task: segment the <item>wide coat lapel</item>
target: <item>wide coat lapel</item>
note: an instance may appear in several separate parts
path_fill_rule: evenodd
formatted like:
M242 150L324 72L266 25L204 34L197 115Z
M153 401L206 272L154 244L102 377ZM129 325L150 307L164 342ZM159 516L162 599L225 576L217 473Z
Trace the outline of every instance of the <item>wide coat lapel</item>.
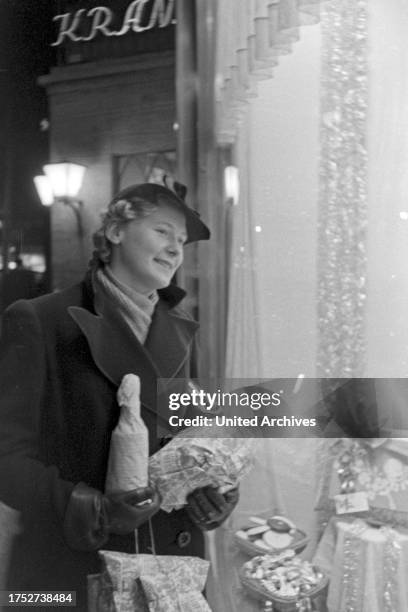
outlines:
M190 348L198 327L198 323L186 317L176 309L171 309L166 301L159 301L155 311L152 323L146 343L146 348L157 370L159 377L169 379L175 377L180 371L191 353Z
M178 374L189 357L193 340L198 327L197 322L188 319L171 307L171 303L166 300L167 292L161 292L163 299L158 302L146 342L144 347L138 340L112 304L105 303L102 309L98 307L99 315L87 308L74 306L68 308L69 314L79 327L86 338L94 361L100 372L116 386L120 385L123 376L130 373L137 374L141 380L141 403L150 410L156 412L157 386L158 378L171 378ZM92 292L89 279L86 283L88 291Z

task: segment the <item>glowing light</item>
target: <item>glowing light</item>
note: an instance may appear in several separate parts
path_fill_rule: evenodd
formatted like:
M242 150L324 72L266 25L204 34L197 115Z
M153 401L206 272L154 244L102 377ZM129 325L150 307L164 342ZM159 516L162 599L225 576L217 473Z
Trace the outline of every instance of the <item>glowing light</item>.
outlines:
M225 194L226 198L232 202L232 204L237 205L239 200L240 185L239 180L239 175L238 168L234 166L227 166L224 170L224 184Z
M63 198L65 197L72 198L76 197L81 187L85 171L85 166L79 164L68 162L59 162L61 163L46 164L43 169L52 186L54 197L59 198Z
M51 183L46 175L39 175L34 177L34 182L42 205L47 206L51 206L54 201L54 196Z
M402 211L399 213L400 219L405 221L408 220L408 212L406 211Z
M256 226L255 227L255 232L260 233L262 231L262 227L258 225Z
M305 377L305 375L304 373L300 373L297 378L293 391L294 394L298 393Z

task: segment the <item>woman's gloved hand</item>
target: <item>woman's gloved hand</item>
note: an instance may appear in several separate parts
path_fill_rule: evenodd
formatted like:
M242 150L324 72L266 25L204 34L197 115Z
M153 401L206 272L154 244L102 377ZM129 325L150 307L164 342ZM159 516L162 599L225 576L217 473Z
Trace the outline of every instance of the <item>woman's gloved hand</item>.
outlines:
M131 532L152 517L160 508L160 497L156 490L151 487L142 487L129 492L109 495L105 495L105 503L109 530L111 533L123 535Z
M229 516L237 504L239 499L239 491L238 487L230 490L223 494L220 493L218 489L211 486L208 486L194 490L187 498L187 510L192 520L201 530L206 531L212 530L220 526Z
M156 490L151 487L139 488L129 492L116 494L104 495L99 491L80 482L73 489L65 514L63 526L64 537L68 545L73 549L86 551L98 549L106 543L111 533L122 535L129 534L153 516L160 508L160 497Z

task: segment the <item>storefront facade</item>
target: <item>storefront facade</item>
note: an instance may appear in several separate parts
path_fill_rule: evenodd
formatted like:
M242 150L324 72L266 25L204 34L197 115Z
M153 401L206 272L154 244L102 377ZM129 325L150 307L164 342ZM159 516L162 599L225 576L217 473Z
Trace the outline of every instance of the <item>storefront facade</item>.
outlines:
M396 129L408 124L408 81L402 78L408 64L404 41L408 18L400 0L385 5L381 0L354 2L214 0L141 0L104 3L81 0L60 3L54 16L57 63L40 81L50 99L50 162L70 160L87 166L78 215L59 202L52 207L52 260L54 288L63 288L82 277L92 250L91 234L111 196L121 187L171 174L188 186L188 200L212 229L211 242L187 248L185 264L177 280L190 293L185 305L201 323L201 370L210 384L221 378L259 380L288 379L294 397L307 378L317 379L318 400L325 399L325 385L346 378L368 379L407 378L408 328L404 322L408 292L406 210L408 147ZM214 572L206 590L212 608L221 612L259 611L260 604L245 595L236 576L245 559L237 554L235 533L252 517L286 516L308 536L303 555L334 574L329 598L330 610L363 609L354 598L367 597L372 608L403 610L408 595L385 574L379 593L370 580L358 582L356 550L361 552L361 567L372 558L396 577L398 550L408 550L389 525L381 532L386 545L380 555L359 545L363 532L352 526L356 547L346 539L345 565L334 564L338 533L348 536L347 519L338 532L329 503L329 480L346 472L333 466L332 441L315 436L283 438L280 430L273 439L267 435L256 440L253 451L254 470L240 484L240 501L230 521L206 540ZM385 448L383 467L390 481L372 482L371 499L406 479L407 443L391 437L367 447L350 446L346 465L369 451L374 472ZM377 393L378 406L357 392L337 401L340 413L351 396L352 407L379 406L387 413L391 404L406 412L406 389L397 394L391 383L389 395ZM357 482L352 477L339 483L354 491ZM405 497L401 497L402 520L406 527ZM378 525L363 531L375 539ZM316 548L323 532L323 549Z
M227 286L224 271L227 257L223 219L227 211L223 207L223 173L219 163L221 152L214 146L213 113L213 64L214 50L211 43L214 39L213 2L203 3L149 0L145 2L105 2L103 7L96 2L60 2L55 9L53 46L57 54L56 65L38 81L47 90L50 125L50 162L67 160L85 165L87 169L79 197L83 202L79 219L68 206L54 205L51 214L52 268L53 288L58 289L69 285L82 275L91 254L91 235L98 223L100 214L116 191L130 184L160 179L162 173L171 174L188 187L187 203L199 212L212 229L211 245L192 245L186 248L184 266L176 281L188 291L183 305L200 321L206 341L201 343L202 364L211 376L222 374L225 349Z
M55 19L60 28L53 44L57 45L60 64L51 69L50 74L41 78L41 84L47 88L50 117L50 161L68 160L85 165L87 169L80 196L83 202L81 213L84 235L78 233L77 220L68 207L54 206L52 213L52 258L54 288L62 288L75 281L83 272L90 254L90 235L99 222L99 215L117 190L130 184L146 180L159 167L174 174L176 161L175 108L175 70L174 23L166 26L173 31L170 37L165 29L153 28L147 32L128 32L112 41L104 33L95 32L95 39L74 41L61 33L64 18L56 15ZM79 14L92 12L93 7L79 8L76 2L76 10L66 11L68 23L72 24ZM93 19L83 17L83 27L92 27ZM113 10L106 8L119 20L120 6ZM145 46L140 40L144 35L149 37ZM133 40L137 51L132 54ZM122 7L122 13L126 17L126 7Z

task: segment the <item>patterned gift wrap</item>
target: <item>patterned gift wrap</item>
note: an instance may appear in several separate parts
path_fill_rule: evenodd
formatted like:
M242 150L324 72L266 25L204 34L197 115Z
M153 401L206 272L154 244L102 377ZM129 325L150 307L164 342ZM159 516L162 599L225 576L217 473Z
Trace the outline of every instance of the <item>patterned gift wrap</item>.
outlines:
M189 432L180 434L159 451L149 458L149 477L151 484L157 488L161 496L161 508L167 512L180 508L186 504L186 498L193 490L210 485L220 489L222 493L237 486L238 482L251 470L253 463L253 440L234 438L218 438L212 439L193 437L195 433L200 435L200 428L188 428ZM219 435L221 428L217 428Z
M88 612L117 612L117 611L113 597L113 589L111 583L107 583L103 574L93 574L87 576L88 598Z
M168 556L160 556L144 554L130 554L113 551L100 551L99 554L103 562L104 570L101 574L88 576L88 612L211 612L202 592L206 582L209 565L208 561L196 557Z

